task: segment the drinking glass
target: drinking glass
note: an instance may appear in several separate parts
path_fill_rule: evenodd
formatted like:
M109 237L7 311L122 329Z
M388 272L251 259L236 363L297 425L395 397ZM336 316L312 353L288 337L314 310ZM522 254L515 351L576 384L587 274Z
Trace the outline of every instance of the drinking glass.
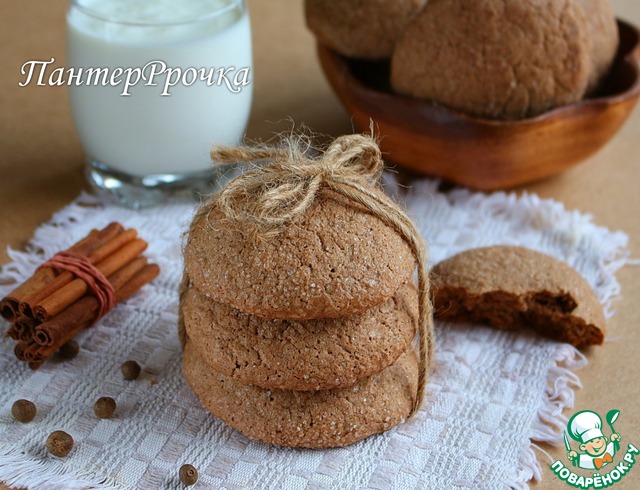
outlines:
M249 117L252 98L252 55L249 13L243 0L72 0L67 16L68 50L69 94L73 120L86 155L86 176L95 189L111 194L120 202L131 207L150 206L177 190L214 192L224 173L211 165L209 153L213 144L236 145L242 140Z

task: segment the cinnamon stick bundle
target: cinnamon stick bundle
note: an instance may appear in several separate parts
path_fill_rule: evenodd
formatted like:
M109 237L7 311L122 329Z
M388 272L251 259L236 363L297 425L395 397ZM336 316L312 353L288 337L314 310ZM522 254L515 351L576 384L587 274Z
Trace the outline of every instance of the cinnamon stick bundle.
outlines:
M119 223L114 223L111 225L117 225L119 234L105 236L103 240L99 238L96 240L96 244L104 240L104 243L94 250L87 249L87 258L91 264L97 264L126 244L133 240L137 237L137 231L132 229L124 231ZM74 280L75 276L70 271L62 271L58 276L45 286L28 297L20 303L20 313L25 316L30 317L35 316L32 310L33 306L44 300ZM82 252L78 252L83 256Z
M48 346L56 344L61 344L65 342L95 318L99 305L98 301L93 295L86 295L54 318L37 326L34 333L34 339L39 345ZM130 281L140 281L143 283L138 288L150 281L158 275L159 269L157 265L153 264L145 271L141 272L147 265L147 258L139 257L112 275L108 279L116 293L117 301L123 301L127 296L123 296L122 291ZM73 321L77 324L68 329L68 325ZM73 335L66 337L72 330Z
M88 286L86 282L81 279L74 279L43 300L31 307L34 318L40 321L47 321L59 313L85 295L88 290ZM147 242L141 239L137 239L128 243L96 265L96 267L104 276L108 276L114 273L140 255L147 248Z
M139 255L147 248L147 242L139 238L134 229L125 230L120 223L112 223L102 230L92 230L88 236L68 249L64 255L66 261L49 261L39 268L32 277L0 301L0 311L5 319L14 322L5 334L17 342L14 352L17 359L28 363L32 369L37 369L57 350L80 331L93 325L108 308L110 301L105 308L105 297L117 303L127 298L156 277L160 270L156 264L148 264L146 257ZM108 288L106 292L99 288Z
M0 301L0 315L6 320L14 323L20 314L20 304L27 299L42 289L61 274L48 266L37 270L31 278L15 289ZM70 247L67 251L74 252L83 255L89 255L95 251L99 246L114 236L122 232L123 228L121 224L113 222L101 231L96 230L92 230L89 235Z

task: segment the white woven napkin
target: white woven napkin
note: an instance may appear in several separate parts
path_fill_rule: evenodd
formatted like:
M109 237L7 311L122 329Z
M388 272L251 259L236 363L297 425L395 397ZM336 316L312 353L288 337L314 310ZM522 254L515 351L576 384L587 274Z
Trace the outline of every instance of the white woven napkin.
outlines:
M91 230L116 220L136 229L150 244L147 254L163 268L159 278L90 329L80 334L81 354L71 361L49 361L35 373L12 357L13 342L3 339L0 346L0 481L31 488L182 488L176 475L182 463L192 463L200 472L199 488L347 489L356 488L522 488L532 478L542 478L532 447L532 440L561 444L562 409L573 405L573 390L580 382L572 371L587 362L573 347L540 339L528 334L510 334L476 326L437 325L436 371L429 380L427 398L418 416L393 430L345 448L326 450L297 450L272 447L248 439L203 410L181 375L181 354L176 332L177 288L181 273L181 236L192 216L194 203L176 202L152 209L132 211L104 203L85 194L37 230L27 252L9 251L12 261L0 273L0 297L13 288L8 282L25 280L43 259L70 245ZM432 264L464 249L493 244L525 245L567 261L587 278L610 314L611 301L620 292L613 273L624 264L626 235L594 226L588 216L566 211L560 203L539 200L535 195L484 194L461 191L438 193L436 181L418 181L403 198L429 244ZM61 460L48 455L43 444L48 434L59 429L72 434L77 444L69 456ZM13 421L9 407L18 398L28 398L37 404L38 416L26 425ZM100 420L93 415L92 404L99 396L112 396L119 405L114 419ZM119 368L122 361L135 358L144 368L137 381L123 381Z

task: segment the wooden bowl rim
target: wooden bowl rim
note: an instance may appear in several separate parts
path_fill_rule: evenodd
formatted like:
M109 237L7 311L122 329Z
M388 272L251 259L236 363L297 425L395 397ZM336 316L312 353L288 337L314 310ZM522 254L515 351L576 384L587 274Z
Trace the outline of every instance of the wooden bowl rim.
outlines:
M584 107L597 107L614 105L640 95L640 30L632 24L617 17L616 21L620 31L625 31L627 36L632 36L633 42L624 52L620 52L624 46L619 46L619 51L616 56L622 55L622 64L630 66L635 76L634 82L624 91L609 95L583 99L579 101L561 106L533 117L510 120L500 120L477 117L430 101L385 91L378 90L361 82L352 72L349 58L343 56L328 47L318 43L318 50L327 54L332 63L341 67L347 78L348 84L354 86L358 91L385 98L392 103L404 102L414 104L419 103L423 107L450 117L482 126L497 127L509 127L534 125L544 121L559 119L569 116L573 113L578 112ZM332 76L326 71L327 75Z

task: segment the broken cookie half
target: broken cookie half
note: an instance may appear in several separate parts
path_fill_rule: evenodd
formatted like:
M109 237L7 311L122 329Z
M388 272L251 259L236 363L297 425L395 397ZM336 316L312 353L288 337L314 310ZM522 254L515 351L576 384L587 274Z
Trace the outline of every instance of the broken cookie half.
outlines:
M493 246L465 251L437 264L433 269L435 315L439 319L454 322L463 322L487 324L505 330L531 328L541 335L581 347L602 343L604 339L606 322L602 307L592 288L577 271L565 263L552 257L523 247L505 246Z

